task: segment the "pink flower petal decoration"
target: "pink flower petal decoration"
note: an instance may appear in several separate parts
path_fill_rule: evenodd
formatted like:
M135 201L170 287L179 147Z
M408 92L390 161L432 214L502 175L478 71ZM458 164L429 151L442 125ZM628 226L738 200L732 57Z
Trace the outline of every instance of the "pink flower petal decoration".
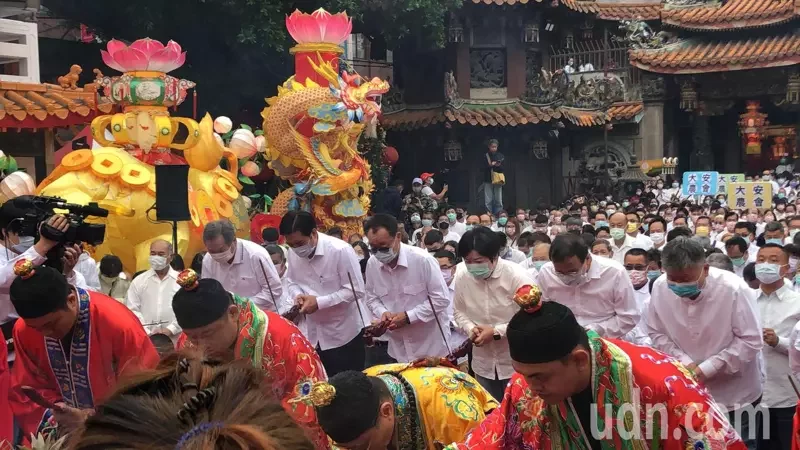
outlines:
M158 52L164 49L164 45L159 41L148 38L145 38L137 40L129 47L141 51L148 59Z
M110 40L107 45L108 52L112 55L118 51L127 48L127 45L120 41L115 39Z
M101 55L104 63L111 68L120 72L125 72L124 68L118 64L116 62L111 54L105 50L101 50Z
M169 72L179 67L178 61L181 56L181 54L174 51L173 48L166 47L150 56L149 61L148 70L164 72Z
M346 40L352 30L352 20L343 12L333 15L321 8L310 14L303 13L296 9L291 15L286 18L286 22L287 30L295 41L299 43L330 43L338 45Z
M139 50L129 47L113 54L114 61L121 67L123 72L134 71L147 70L148 66L148 58Z
M171 40L167 43L166 47L171 49L175 51L177 53L181 53L182 49L180 45L176 42L172 40Z

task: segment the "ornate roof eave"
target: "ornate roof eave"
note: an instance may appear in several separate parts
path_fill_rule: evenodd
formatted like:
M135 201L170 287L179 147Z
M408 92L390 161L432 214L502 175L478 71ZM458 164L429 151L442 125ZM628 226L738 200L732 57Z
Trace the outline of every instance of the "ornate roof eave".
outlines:
M793 65L800 63L800 33L779 36L768 36L735 41L725 40L692 39L653 49L629 49L629 58L632 65L646 71L665 74L693 74L781 67Z
M729 0L723 3L719 2L709 5L705 4L670 8L666 6L661 12L661 20L663 24L680 29L702 31L724 31L757 28L782 24L790 21L800 16L800 1L796 0Z
M610 20L623 20L627 19L650 20L659 20L662 7L660 3L645 3L601 2L582 0L561 0L561 3L571 10L583 13L596 14L599 19Z

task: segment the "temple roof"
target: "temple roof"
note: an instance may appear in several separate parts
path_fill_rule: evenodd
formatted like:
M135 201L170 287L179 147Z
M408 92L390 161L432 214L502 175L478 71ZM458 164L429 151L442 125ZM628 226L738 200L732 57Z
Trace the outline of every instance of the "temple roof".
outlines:
M721 4L706 5L678 8L664 9L661 13L661 19L663 23L682 28L701 30L725 30L756 27L781 23L792 19L800 14L800 1L796 0L728 0Z
M381 125L386 129L403 130L420 128L444 121L455 122L466 125L495 126L513 126L546 122L563 118L578 126L590 126L601 125L610 121L622 121L637 120L637 115L643 111L643 102L619 102L614 104L607 110L586 110L562 106L548 106L534 105L514 99L492 103L472 103L465 101L461 106L445 105L430 106L424 109L404 109L382 114Z
M93 83L81 88L70 89L51 84L37 84L0 81L0 128L21 128L32 129L62 127L89 122L99 114L110 112L113 106L109 103L97 104L97 87Z
M800 63L800 33L767 36L736 40L691 39L658 49L635 49L629 50L631 64L641 69L658 73L681 74L716 72L786 66Z
M609 1L602 2L582 0L561 0L562 4L571 9L584 13L596 14L600 19L613 20L633 19L654 20L659 19L662 6L660 2L607 2Z

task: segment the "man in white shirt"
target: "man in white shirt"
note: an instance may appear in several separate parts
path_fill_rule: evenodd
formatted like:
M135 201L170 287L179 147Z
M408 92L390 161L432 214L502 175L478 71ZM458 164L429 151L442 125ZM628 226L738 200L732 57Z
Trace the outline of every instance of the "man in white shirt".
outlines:
M761 321L764 345L763 350L766 367L766 377L762 401L765 406L769 408L768 422L763 425L769 429L769 439L759 443L759 449L771 449L778 450L792 447L792 426L797 398L787 377L790 372L789 360L790 334L800 319L800 293L794 292L791 285L785 283L784 278L789 270L788 265L789 254L779 245L767 242L759 251L756 266L756 276L761 284L757 300Z
M376 214L366 222L365 227L373 256L367 263L366 274L366 305L379 320L389 322L387 335L389 340L388 355L400 362L407 363L426 356L445 357L449 354L450 331L448 324L449 291L436 259L424 250L401 243L396 219L386 214Z
M454 309L453 302L455 294L454 278L457 268L457 258L455 254L449 251L444 250L440 250L433 255L437 260L444 279L447 285L450 298L450 303L448 307L447 312L451 334L450 338L451 348L453 351L469 339L466 333L461 330L456 323L454 317Z
M458 234L459 236L463 235L466 231L466 224L463 220L463 211L462 214L462 220L457 220L459 216L454 208L448 208L446 212L446 216L449 223L450 224L449 231Z
M523 264L527 260L527 256L520 251L508 245L509 241L508 236L502 231L497 231L496 234L503 244L503 246L500 251L500 256L501 258L517 264Z
M734 234L745 239L748 243L748 262L754 262L756 261L759 248L756 242L756 225L751 222L740 221L736 223L734 230Z
M633 248L639 248L645 250L653 248L654 243L648 236L640 232L641 220L637 213L633 212L626 213L627 222L626 229L627 235L634 239Z
M625 340L638 345L647 346L653 346L649 338L644 319L644 314L650 301L649 280L647 274L648 267L647 252L640 248L634 248L629 250L625 257L624 266L633 285L634 291L634 296L636 300L638 310L641 316L639 322L634 329L625 335Z
M178 272L171 268L170 263L173 257L173 248L171 244L164 240L159 239L151 242L149 262L151 268L138 276L131 282L126 299L126 305L139 319L148 335L164 334L172 338L178 336L181 330L176 320L172 307L173 296L181 288L177 283Z
M297 325L318 352L329 376L348 370L364 370L365 348L361 332L366 322L357 301L364 296L364 284L358 259L351 245L325 235L317 230L315 218L306 211L289 211L281 220L280 231L290 249L287 262L288 266L286 274L290 298L301 307L300 313L305 315L304 320Z
M286 255L287 250L276 244L270 244L265 246L265 248L269 254L272 261L281 280L282 288L282 294L281 298L278 302L278 309L281 314L286 313L294 304L294 300L289 297L288 283L285 275L287 270ZM302 320L302 316L298 316L298 320Z
M725 243L725 247L727 255L730 258L734 268L734 272L737 276L742 277L744 269L749 259L748 248L748 244L746 240L739 236L734 236Z
M653 243L653 247L661 252L666 244L666 237L667 221L662 217L657 215L650 223L648 227L648 233L649 237Z
M611 237L610 241L613 252L612 259L621 265L624 261L625 253L632 248L634 248L635 238L634 238L627 234L626 230L628 223L628 219L624 213L613 213L609 219ZM581 315L576 312L576 316Z
M621 338L631 331L639 322L640 317L632 284L627 273L622 265L610 259L590 256L588 247L582 237L571 234L564 234L556 237L550 248L550 262L543 266L537 278L537 283L542 291L542 298L547 301L555 301L563 304L571 309L581 325L598 333L603 338Z
M499 258L502 241L497 234L484 227L478 227L466 233L459 244L458 252L465 262L457 267L454 282L455 289L454 304L454 319L463 332L469 336L475 346L473 350L472 369L479 383L497 399L501 399L509 380L514 373L506 337L506 329L509 321L519 309L513 299L516 292L520 287L533 284L533 280L522 266Z
M450 223L449 218L445 215L441 215L439 218L437 223L439 231L442 233L444 242L452 241L459 242L461 235L455 232L450 229Z
M657 279L653 286L650 305L645 316L649 335L655 348L678 359L703 382L717 402L727 408L730 420L750 448L755 448L755 432L748 431L750 418L736 411L753 407L762 397L762 378L758 361L762 345L762 332L755 307L754 293L741 278L730 272L707 266L703 244L689 238L679 237L669 242L662 253L662 266L666 275Z
M203 239L208 252L203 260L202 278L211 278L220 282L226 290L249 299L261 309L277 312L277 306L283 292L281 281L268 252L262 247L254 242L236 238L234 226L229 220L224 219L208 223L203 231Z
M75 266L74 270L81 273L90 289L97 292L101 292L101 288L99 278L99 271L97 263L83 248L78 260L78 264Z

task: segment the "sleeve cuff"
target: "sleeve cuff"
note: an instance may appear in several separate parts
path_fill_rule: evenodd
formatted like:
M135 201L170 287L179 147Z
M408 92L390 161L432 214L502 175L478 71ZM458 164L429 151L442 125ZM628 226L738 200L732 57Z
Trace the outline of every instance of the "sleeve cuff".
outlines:
M505 324L499 324L493 327L496 333L497 334L502 337L506 337L507 323Z
M317 301L318 309L322 310L327 308L331 306L332 299L330 295L324 295L326 296L317 297Z
M411 311L406 311L406 314L408 318L409 323L412 324L417 323L419 320L418 316L414 310L409 310Z
M471 332L473 328L474 328L478 325L471 321L469 321L462 326L462 331L464 331L467 336L471 336Z
M173 336L177 336L180 334L181 330L179 326L175 323L170 323L166 328L171 332Z
M718 370L709 358L698 365L698 367L703 373L705 378L708 379L714 377L718 371Z
M778 342L774 349L784 355L788 355L789 350L790 338L787 336L778 336Z

